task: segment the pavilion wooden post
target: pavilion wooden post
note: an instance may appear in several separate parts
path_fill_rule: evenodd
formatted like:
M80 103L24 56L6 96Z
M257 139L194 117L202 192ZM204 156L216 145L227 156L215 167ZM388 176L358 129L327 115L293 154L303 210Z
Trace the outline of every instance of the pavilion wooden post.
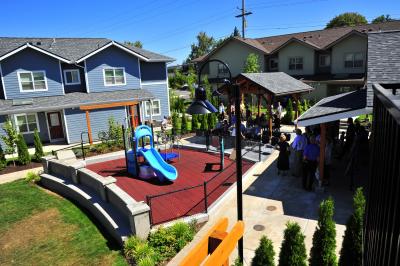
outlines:
M298 94L293 94L293 98L295 102L296 109L295 110L295 117L296 123L294 123L295 127L295 131L296 130L298 126L297 125L297 120L299 116L299 99Z
M261 109L261 105L262 95L260 94L258 94L258 118L260 115Z
M89 141L90 144L93 144L92 132L91 127L90 118L89 111L87 110L85 111L86 115L87 126Z
M268 106L269 120L269 133L271 139L272 136L272 120L273 122L272 117L272 95L270 94L267 95L268 102Z
M320 123L320 149L319 168L319 173L320 181L322 182L324 179L324 170L325 156L326 138L326 123L322 123L321 125Z

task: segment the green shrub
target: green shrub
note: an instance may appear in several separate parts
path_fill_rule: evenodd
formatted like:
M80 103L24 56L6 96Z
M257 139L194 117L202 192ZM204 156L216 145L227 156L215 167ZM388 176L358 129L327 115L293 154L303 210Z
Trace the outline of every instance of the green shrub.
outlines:
M310 253L309 264L310 266L331 265L337 265L337 261L335 249L336 249L336 235L335 222L333 221L334 207L334 203L331 197L321 202L319 209L319 215L318 224L313 236L313 244Z
M200 120L200 116L196 114L192 115L192 130L200 130L201 121Z
M131 236L125 241L124 246L124 252L126 257L131 260L138 264L141 261L146 259L147 258L152 261L154 266L156 264L154 263L157 259L157 255L154 249L149 245L147 241L141 239L135 236Z
M201 130L203 131L207 131L209 129L208 118L207 119L208 115L206 114L202 115L201 116Z
M156 261L153 258L149 257L145 257L140 259L139 259L136 265L139 266L154 266L156 265Z
M27 145L24 138L23 138L22 134L20 134L18 135L17 144L18 162L22 165L26 165L30 163L31 162L31 158L29 153Z
M173 257L176 253L175 249L176 239L174 235L167 229L163 227L160 227L156 232L150 233L148 240L149 241L149 245L153 247L157 254L159 254L159 260L162 261L168 260L168 259Z
M113 116L110 116L108 120L108 135L109 143L112 144L121 144L123 140L123 135L122 126L118 123L115 120Z
M7 161L1 145L0 143L0 171L6 168L7 166Z
M363 227L365 208L365 199L362 188L358 188L355 193L353 200L353 214L349 218L346 224L346 228L344 236L340 253L339 265L343 265L344 266L349 265L362 266L362 252L363 242L362 237Z
M303 103L299 100L297 101L298 115L300 115L305 111Z
M258 247L255 252L255 256L252 261L251 265L254 266L274 266L275 264L274 258L275 254L273 247L272 241L265 236L262 236L260 243Z
M188 123L186 115L183 113L182 116L181 125L181 129L182 133L186 133L187 131L187 123Z
M193 128L192 125L192 121L187 121L186 128L186 132L191 132Z
M215 113L209 113L211 114L207 114L208 124L208 126L210 130L215 128L217 121L217 117Z
M291 124L293 122L294 118L293 104L291 99L289 99L286 108L286 112L282 120L283 123L286 124Z
M233 266L243 266L243 264L244 263L240 262L240 258L239 257L235 259Z
M30 183L35 183L39 182L41 178L39 174L31 171L30 171L26 174L25 178L25 182L26 181Z
M37 129L35 129L34 132L34 141L35 153L33 157L35 161L40 162L42 156L43 157L44 155L43 146Z
M303 266L307 265L307 257L305 245L304 241L305 237L301 232L300 226L295 222L289 222L286 224L286 228L284 232L284 237L281 248L279 258L279 266Z

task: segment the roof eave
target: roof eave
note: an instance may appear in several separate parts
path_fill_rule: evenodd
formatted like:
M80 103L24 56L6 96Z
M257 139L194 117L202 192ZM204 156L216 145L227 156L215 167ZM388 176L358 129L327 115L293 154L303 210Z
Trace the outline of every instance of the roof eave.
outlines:
M1 61L21 51L27 49L25 48L30 48L42 53L59 60L66 63L71 63L71 61L60 56L54 54L41 48L28 43L25 44L15 49L0 57L0 61Z

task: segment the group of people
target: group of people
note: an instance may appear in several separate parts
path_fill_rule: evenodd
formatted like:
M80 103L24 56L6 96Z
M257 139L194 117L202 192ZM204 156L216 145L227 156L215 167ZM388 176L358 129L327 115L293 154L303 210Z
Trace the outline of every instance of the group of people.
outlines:
M290 168L289 159L291 152L293 152L293 158L292 175L302 178L302 184L304 189L309 191L312 190L314 181L319 178L318 164L320 157L320 135L319 126L312 129L306 126L304 134L301 129L296 129L296 136L293 142L289 145L284 134L281 134L279 141L276 147L280 151L278 159L278 174L287 174ZM342 132L339 138L339 145L341 149L338 159L347 158L349 155L358 157L368 152L368 132L356 119L355 123L352 118L348 118L347 123L347 128L346 133ZM324 181L325 185L329 184L332 160L333 156L334 139L331 134L327 134L324 153Z

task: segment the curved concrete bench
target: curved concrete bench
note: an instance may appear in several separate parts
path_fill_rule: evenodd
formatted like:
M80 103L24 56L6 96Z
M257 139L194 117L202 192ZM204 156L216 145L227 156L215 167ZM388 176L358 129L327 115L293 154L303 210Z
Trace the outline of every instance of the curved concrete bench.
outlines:
M97 198L87 190L86 191L71 183L64 179L47 174L41 174L41 184L47 188L63 196L72 200L91 213L114 239L122 246L123 242L131 233L129 225L123 217L116 212L111 211L112 207L110 204L104 203L101 199Z
M73 200L93 214L118 242L122 243L125 237L132 234L142 238L146 238L150 231L150 218L149 214L150 210L149 206L143 202L137 202L128 194L115 184L116 179L112 177L103 177L92 171L85 168L85 163L81 161L70 162L57 160L54 156L43 157L43 165L45 174L41 174L43 186Z

